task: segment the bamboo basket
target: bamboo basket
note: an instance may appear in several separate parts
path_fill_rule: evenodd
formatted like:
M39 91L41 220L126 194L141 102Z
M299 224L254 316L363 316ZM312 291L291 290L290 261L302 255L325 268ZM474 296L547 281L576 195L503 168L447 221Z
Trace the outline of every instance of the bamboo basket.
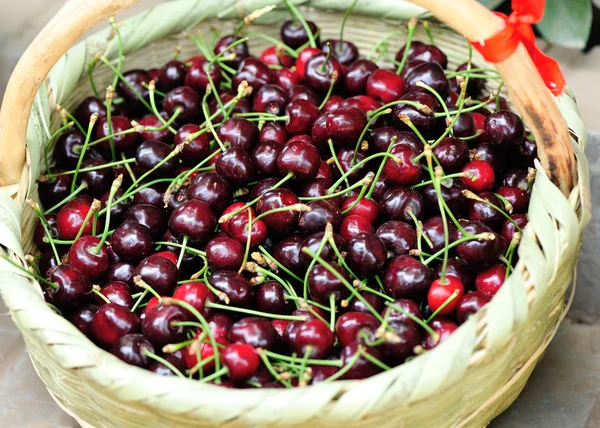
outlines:
M475 427L484 426L514 402L566 314L565 293L572 282L584 228L591 216L588 168L583 150L588 137L569 90L556 98L546 89L523 45L509 58L495 65L504 79L510 99L536 137L540 158L529 210L530 220L520 244L518 265L494 299L437 348L398 367L362 381L342 381L289 390L273 389L231 390L178 378L163 378L124 363L94 345L70 323L53 312L44 302L39 285L0 259L0 292L25 340L35 369L57 403L84 426L110 427L199 426L312 426ZM0 117L0 202L0 245L13 260L23 263L24 254L35 251L31 243L35 219L30 209L23 209L26 198L37 197L36 180L43 168L43 147L60 120L52 107L58 102L69 110L92 91L86 78L88 61L99 51L114 59L118 51L109 29L74 44L93 25L129 7L138 0L69 0L31 45L15 69L6 92ZM177 0L161 4L121 23L126 69L159 65L166 62L179 42L184 59L197 53L184 34L188 30L217 28L225 34L243 15L279 0ZM451 58L467 56L467 40L483 40L496 33L502 25L498 18L473 0L412 0L414 4L393 0L359 0L346 28L346 37L356 43L364 55L385 33L400 29L411 16L422 16L427 8L437 19L431 25L436 42ZM337 34L341 17L351 0L312 0L295 2L304 6L305 15L319 24L324 38ZM275 36L286 12L275 10L258 20L259 30ZM94 74L99 87L107 86L113 74L101 66ZM257 52L266 46L255 40L250 50ZM389 48L396 49L404 42L399 36ZM475 53L473 62L486 63Z

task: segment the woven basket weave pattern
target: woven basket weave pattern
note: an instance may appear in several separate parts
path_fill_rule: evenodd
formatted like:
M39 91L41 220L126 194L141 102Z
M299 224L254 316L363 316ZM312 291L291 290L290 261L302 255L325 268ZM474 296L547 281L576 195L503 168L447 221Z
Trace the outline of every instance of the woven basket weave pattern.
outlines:
M96 347L67 321L54 314L44 303L37 285L20 275L3 263L0 290L17 326L22 332L36 370L58 403L82 422L95 426L196 426L220 424L248 425L409 426L481 426L502 411L516 398L555 331L564 311L563 298L572 278L584 226L589 219L589 183L583 147L586 140L574 103L564 95L559 103L563 114L579 139L573 146L578 162L579 182L568 201L539 168L530 205L530 220L519 249L520 262L493 301L466 323L445 342L432 351L390 371L359 382L347 381L290 390L229 390L175 378L162 378L128 365ZM162 65L169 59L177 43L181 43L183 59L196 54L198 49L183 36L168 36L198 22L207 36L214 27L223 34L233 27L233 21L213 19L243 16L249 10L264 6L271 2L238 2L232 7L223 7L219 2L179 0L170 4L169 14L163 5L127 22L122 29L126 58L124 69ZM109 32L105 32L74 47L56 67L36 98L28 135L31 190L43 165L41 145L47 140L46 126L57 130L59 119L51 108L57 101L71 111L91 90L85 74L86 65L99 48L104 49ZM404 19L415 13L414 7L404 8L391 1L377 2L377 7L368 8L370 2L362 1L348 23L345 36L357 44L363 54L367 53L384 34L402 29L400 22L359 15L370 14ZM312 1L306 16L320 24L323 39L338 35L341 13L318 10L323 5L342 10L351 2L340 1ZM448 55L451 63L458 64L466 58L467 45L463 37L434 24L433 31L436 42ZM30 210L24 208L20 240L25 253L33 251L31 239L35 219ZM104 88L113 77L107 67L99 67L94 76L98 88ZM0 211L0 231L18 230L19 221ZM265 25L256 29L276 37L279 26ZM279 22L285 14L275 12L266 16L266 21ZM395 37L389 49L394 53L403 42L403 37ZM251 52L260 52L266 43L252 40ZM22 257L22 252L8 239L1 243ZM115 43L110 42L107 51L109 59L116 57ZM484 61L475 54L473 61L483 66ZM416 37L426 41L423 32Z

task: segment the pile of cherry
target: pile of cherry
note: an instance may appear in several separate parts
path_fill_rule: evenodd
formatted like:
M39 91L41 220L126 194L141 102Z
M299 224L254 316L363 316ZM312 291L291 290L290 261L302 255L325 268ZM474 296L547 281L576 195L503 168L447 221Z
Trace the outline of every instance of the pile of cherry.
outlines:
M185 61L172 60L159 69L121 71L121 62L99 59L115 72L115 86L107 88L105 100L95 96L84 99L72 114L58 107L66 124L53 136L54 154L38 187L44 210L30 201L40 218L33 237L42 255L29 257L32 272L43 286L48 303L98 345L128 363L162 375L177 375L231 387L291 387L343 379L361 379L389 369L441 344L462 323L490 301L514 266L534 175L535 142L498 92L485 93L487 79L499 76L468 61L451 71L445 54L435 45L411 40L416 22L409 23L408 41L395 58L382 56L394 68L381 68L370 59L360 59L356 46L346 39L319 41L318 28L292 8L294 19L283 23L280 41L257 58L248 54L247 37L267 37L241 26L234 34L220 38L213 47L202 38L193 37L203 54Z

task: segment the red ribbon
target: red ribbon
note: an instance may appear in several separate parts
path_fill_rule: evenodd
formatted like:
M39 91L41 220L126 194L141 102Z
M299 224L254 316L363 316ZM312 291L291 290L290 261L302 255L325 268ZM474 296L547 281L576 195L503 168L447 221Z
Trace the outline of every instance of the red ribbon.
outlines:
M521 42L527 50L544 82L554 95L560 95L566 83L559 66L558 62L543 53L536 45L535 37L531 25L539 22L543 17L545 6L545 0L512 0L512 13L509 17L502 13L493 12L505 21L505 27L495 35L482 42L472 42L473 46L480 52L487 61L494 63L503 61L513 54Z

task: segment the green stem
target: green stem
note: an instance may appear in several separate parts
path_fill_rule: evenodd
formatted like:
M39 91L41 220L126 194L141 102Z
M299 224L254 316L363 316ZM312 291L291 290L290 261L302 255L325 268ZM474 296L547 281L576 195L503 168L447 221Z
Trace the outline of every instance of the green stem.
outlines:
M74 174L71 186L70 193L72 193L75 191L75 187L77 180L78 173L86 153L87 147L90 141L92 131L98 117L96 113L91 116L86 135L86 138L82 147L81 151L76 168Z

